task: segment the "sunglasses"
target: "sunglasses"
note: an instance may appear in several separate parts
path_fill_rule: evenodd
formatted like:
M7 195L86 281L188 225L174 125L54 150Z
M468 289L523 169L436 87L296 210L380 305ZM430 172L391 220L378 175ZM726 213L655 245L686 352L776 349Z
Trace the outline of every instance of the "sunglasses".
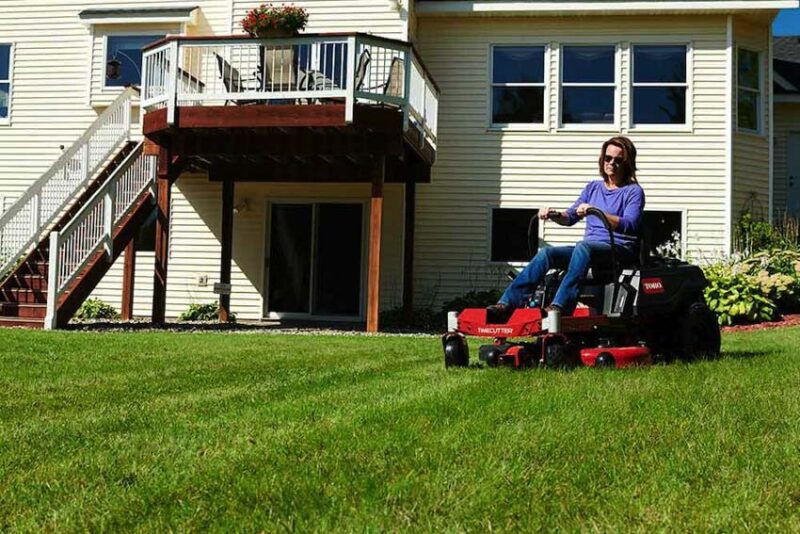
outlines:
M625 160L621 157L613 157L605 154L604 158L604 162L607 163L612 163L613 161L614 166L621 166Z

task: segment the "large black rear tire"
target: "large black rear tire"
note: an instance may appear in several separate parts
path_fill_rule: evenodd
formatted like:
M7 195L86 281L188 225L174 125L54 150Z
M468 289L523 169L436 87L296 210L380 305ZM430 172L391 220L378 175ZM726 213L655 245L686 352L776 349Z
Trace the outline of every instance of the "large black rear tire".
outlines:
M465 340L459 336L453 336L446 340L444 344L444 359L446 368L455 367L467 367L469 364L469 360L468 347Z
M679 343L677 356L682 360L689 361L708 359L715 359L720 356L721 342L720 328L715 313L703 302L695 302L690 305L681 319L679 324L680 332L678 333Z

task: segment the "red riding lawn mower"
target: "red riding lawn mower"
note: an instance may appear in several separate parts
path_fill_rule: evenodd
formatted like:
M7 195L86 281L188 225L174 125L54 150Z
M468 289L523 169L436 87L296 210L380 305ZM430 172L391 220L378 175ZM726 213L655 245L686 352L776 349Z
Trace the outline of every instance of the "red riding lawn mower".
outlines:
M469 365L467 336L493 338L493 343L479 347L479 359L489 367L508 366L515 368L540 367L567 369L579 366L619 368L651 364L659 361L713 359L720 355L720 331L715 313L705 304L703 292L707 282L701 268L676 259L655 257L640 258L637 265L622 266L618 264L612 228L604 213L593 207L586 214L600 218L609 233L611 248L610 269L593 265L581 291L580 304L571 315L563 316L556 311L542 312L552 301L564 272L551 270L529 299L529 307L516 309L505 322L489 322L486 308L476 308L448 313L448 331L442 338L446 367L465 367Z

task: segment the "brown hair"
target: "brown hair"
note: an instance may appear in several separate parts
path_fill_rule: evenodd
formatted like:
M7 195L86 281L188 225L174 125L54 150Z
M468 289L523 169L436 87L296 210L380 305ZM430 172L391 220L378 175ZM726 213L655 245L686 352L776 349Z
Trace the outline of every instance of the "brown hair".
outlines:
M626 183L638 183L636 175L636 156L637 152L633 142L629 138L622 136L617 136L611 138L604 143L602 147L599 159L599 174L608 183L608 177L605 173L604 168L604 159L607 147L610 145L618 146L623 152L622 154L623 162L620 166L620 170L624 177Z

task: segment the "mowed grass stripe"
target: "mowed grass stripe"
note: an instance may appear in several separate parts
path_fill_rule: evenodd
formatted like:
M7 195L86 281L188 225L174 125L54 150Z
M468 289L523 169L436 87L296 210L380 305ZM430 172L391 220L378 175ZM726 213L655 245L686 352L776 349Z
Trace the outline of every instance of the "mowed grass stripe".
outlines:
M724 349L730 356L719 361L616 372L511 372L507 370L442 370L439 339L152 333L121 334L1 332L0 369L3 382L0 445L0 527L23 530L393 530L680 529L717 530L799 528L800 476L798 465L798 364L793 350L800 330L726 335Z

